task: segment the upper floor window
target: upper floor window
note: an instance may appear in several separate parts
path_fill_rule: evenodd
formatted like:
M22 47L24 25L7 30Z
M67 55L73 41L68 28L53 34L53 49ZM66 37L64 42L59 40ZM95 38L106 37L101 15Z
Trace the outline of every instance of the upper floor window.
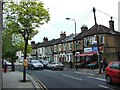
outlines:
M101 44L105 43L105 39L104 36L100 36L100 44Z
M79 47L79 42L76 42L76 49L80 48Z
M64 44L63 45L63 50L66 50L67 43L66 43Z
M54 45L54 52L57 52L57 45Z
M60 52L62 49L62 45L60 44L58 46Z
M68 46L69 44L69 50L72 50L72 42L69 42Z

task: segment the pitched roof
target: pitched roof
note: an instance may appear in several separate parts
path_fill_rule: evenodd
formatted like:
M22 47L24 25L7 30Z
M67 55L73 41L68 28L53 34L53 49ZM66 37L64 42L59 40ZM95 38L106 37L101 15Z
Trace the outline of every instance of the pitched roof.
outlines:
M78 39L76 40L81 39L84 37L91 36L91 35L95 35L96 33L101 34L109 34L116 35L120 34L119 32L115 31L116 30L111 31L110 28L107 27L103 25L95 25L93 26L88 30L82 32L74 39Z
M75 36L73 33L71 34L64 39L63 42L66 42L73 41L73 37Z
M37 47L42 47L51 46L58 40L56 39L52 39L52 40L44 42L43 42Z

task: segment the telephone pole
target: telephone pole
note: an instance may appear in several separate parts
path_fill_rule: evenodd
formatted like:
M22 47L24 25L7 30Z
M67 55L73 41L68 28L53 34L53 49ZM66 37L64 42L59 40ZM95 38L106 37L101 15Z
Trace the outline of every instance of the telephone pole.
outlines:
M96 36L97 42L98 54L98 63L99 73L101 73L101 63L100 56L100 52L99 45L100 47L99 42L98 30L96 30ZM96 9L93 7L94 18L95 22L95 26L97 26L96 13L95 15Z

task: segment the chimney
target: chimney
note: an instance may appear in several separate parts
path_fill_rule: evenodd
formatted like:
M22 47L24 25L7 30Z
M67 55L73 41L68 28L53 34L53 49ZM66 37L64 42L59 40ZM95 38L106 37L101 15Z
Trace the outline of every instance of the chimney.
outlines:
M45 36L43 39L43 42L47 42L48 40L47 36L46 38Z
M109 20L109 25L110 31L114 31L114 21L112 20L112 16L110 22Z
M66 32L64 31L63 33L61 30L60 38L62 38L66 37Z
M81 32L87 31L88 29L87 25L82 25L81 30Z
M31 45L35 45L35 41L31 41Z

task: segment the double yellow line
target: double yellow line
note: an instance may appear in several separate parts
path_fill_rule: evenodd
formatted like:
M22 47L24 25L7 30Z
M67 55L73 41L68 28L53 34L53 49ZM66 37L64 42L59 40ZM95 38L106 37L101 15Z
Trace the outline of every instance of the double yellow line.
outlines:
M34 76L33 77L38 85L41 89L42 90L48 90L48 88L38 79Z

